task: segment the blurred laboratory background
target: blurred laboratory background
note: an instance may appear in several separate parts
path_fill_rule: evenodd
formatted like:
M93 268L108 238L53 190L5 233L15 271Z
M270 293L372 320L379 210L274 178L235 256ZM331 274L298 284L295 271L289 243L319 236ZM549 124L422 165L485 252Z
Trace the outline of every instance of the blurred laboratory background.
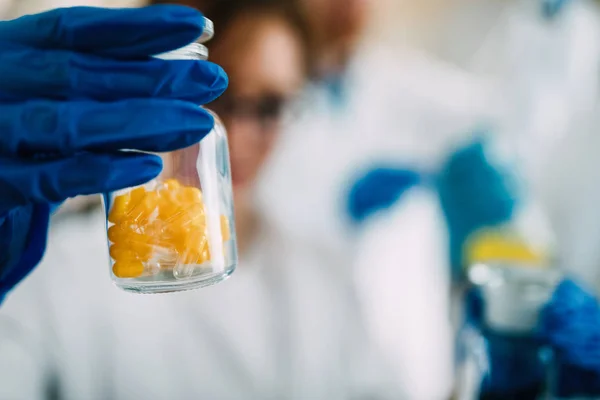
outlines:
M152 296L126 294L109 283L105 217L99 197L70 200L54 215L45 261L0 305L0 399L194 399L299 400L600 399L600 149L600 2L589 0L87 0L0 0L0 13L6 20L63 6L136 7L167 3L196 7L215 22L215 38L207 43L211 60L223 66L231 81L228 91L211 106L228 128L240 262L236 272L224 283L187 293Z

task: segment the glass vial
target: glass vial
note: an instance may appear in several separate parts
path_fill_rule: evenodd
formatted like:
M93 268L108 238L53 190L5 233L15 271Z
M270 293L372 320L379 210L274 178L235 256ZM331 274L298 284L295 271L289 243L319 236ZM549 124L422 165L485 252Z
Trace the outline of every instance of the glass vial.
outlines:
M471 310L466 326L461 330L458 339L458 369L457 390L459 399L480 400L504 400L509 399L532 400L541 400L547 397L549 372L552 359L552 351L537 331L539 315L560 279L560 273L555 270L526 268L521 266L481 264L473 267L469 272L471 291L466 300L473 304L466 304Z
M111 276L117 286L127 291L139 293L163 293L190 290L218 283L232 274L237 264L237 254L233 207L233 198L227 137L222 123L214 113L215 127L200 143L181 150L160 154L164 162L164 168L160 176L145 185L107 194L104 199L107 212L107 232L110 257ZM194 43L179 50L156 56L167 60L207 60L209 51L201 43ZM208 40L212 35L212 24L207 22L208 32L200 40Z

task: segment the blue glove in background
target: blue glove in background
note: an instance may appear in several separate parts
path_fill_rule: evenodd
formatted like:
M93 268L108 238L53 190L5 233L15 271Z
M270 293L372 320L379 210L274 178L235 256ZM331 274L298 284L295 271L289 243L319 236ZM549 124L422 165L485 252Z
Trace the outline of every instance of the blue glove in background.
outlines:
M541 330L550 343L564 355L565 360L572 364L600 371L600 304L594 295L588 290L574 281L567 279L562 282L555 291L552 298L543 311L541 321Z
M209 62L192 60L166 61L151 56L180 48L196 40L203 33L204 17L192 8L172 5L162 5L138 9L108 9L84 7L61 9L0 23L0 116L0 274L0 299L38 264L44 252L50 211L53 205L74 196L108 192L144 183L158 175L163 167L159 156L119 151L123 149L157 152L169 151L186 147L201 140L213 128L213 117L197 106L216 99L227 87L227 76L221 68Z
M437 186L443 211L446 218L450 236L450 256L454 276L459 277L463 266L463 247L470 235L481 228L497 226L510 220L516 206L516 194L512 184L511 177L505 169L492 163L486 155L484 140L478 140L458 150L450 157L437 177Z
M348 212L353 221L361 223L370 216L380 210L387 209L395 204L407 190L419 184L422 180L421 176L417 172L409 170L386 167L375 167L367 172L355 181L351 187L348 198Z
M560 13L572 0L542 0L542 14L547 18L553 18L560 14Z
M600 395L600 304L592 292L573 280L566 279L558 286L549 302L543 311L540 323L540 330L548 342L555 350L557 362L556 371L556 381L553 386L554 394L561 397L584 396L596 397Z

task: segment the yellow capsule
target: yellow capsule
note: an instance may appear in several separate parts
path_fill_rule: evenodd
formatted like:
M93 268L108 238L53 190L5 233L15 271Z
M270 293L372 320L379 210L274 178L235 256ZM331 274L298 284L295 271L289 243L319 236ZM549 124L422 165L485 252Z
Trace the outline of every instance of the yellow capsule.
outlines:
M157 209L159 202L160 198L158 193L156 192L148 192L141 203L145 210L148 215L152 214Z
M193 230L188 235L186 238L185 243L186 250L200 252L204 250L207 245L207 237L203 231Z
M158 209L158 220L166 221L174 217L180 209L177 204L177 203L170 201L168 198L163 197L159 200Z
M167 179L163 184L164 189L166 189L166 191L170 191L174 192L178 191L181 187L181 184L175 179Z
M128 216L128 218L139 224L145 224L150 218L154 213L158 206L159 201L159 197L158 193L154 192L147 192L141 200L131 211Z
M191 231L188 235L185 242L185 248L180 250L180 254L182 257L183 264L202 264L210 259L208 241L205 232L201 231Z
M108 221L112 223L117 223L125 219L127 214L129 210L129 206L131 199L130 193L125 193L127 194L120 195L115 198L111 209L109 214Z
M128 243L131 250L136 256L140 260L146 262L152 259L153 253L153 246L148 243L140 241L132 241Z
M185 187L180 189L178 193L178 198L181 203L186 204L202 204L203 200L201 191L197 188L193 187Z
M132 207L134 207L138 205L143 199L146 193L146 191L143 187L139 187L137 188L136 188L130 192L130 199Z
M231 233L230 226L228 218L224 215L221 215L221 225L222 237L224 242L229 241L231 238Z
M194 227L194 229L202 228L205 224L205 210L203 204L196 203L189 206L185 209L186 217L188 218L188 222L189 226Z
M136 278L141 276L144 272L144 266L142 262L133 260L131 261L117 261L113 266L113 273L116 277L121 278Z
M109 228L107 234L108 232L108 237L111 242L116 244L117 243L122 243L127 240L128 234L129 236L130 231L128 231L124 225L118 224L120 225L114 225Z
M146 241L150 243L154 243L154 242L159 240L163 233L165 229L165 224L161 220L157 219L145 225L144 225L140 231L140 233L146 236Z
M133 261L137 260L137 255L130 249L126 245L122 244L117 244L110 247L110 256L116 261Z
M177 230L172 231L172 235L170 238L170 247L174 248L180 254L184 254L187 250L188 242L192 232L188 229L182 228Z
M189 228L202 226L204 223L204 210L202 205L197 204L193 204L183 208L179 208L177 212L170 218L165 221L169 228L175 231L189 230Z

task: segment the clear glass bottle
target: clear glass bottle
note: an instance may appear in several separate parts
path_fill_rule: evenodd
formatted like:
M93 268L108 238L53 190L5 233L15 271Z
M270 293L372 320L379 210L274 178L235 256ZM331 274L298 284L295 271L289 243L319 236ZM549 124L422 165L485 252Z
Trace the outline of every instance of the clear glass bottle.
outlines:
M233 206L233 197L227 136L223 125L214 113L215 127L200 143L182 150L161 154L164 162L164 168L160 176L145 185L107 194L104 199L107 219L107 232L110 257L111 276L117 286L127 291L139 293L164 293L188 290L219 283L234 272L237 262L237 253ZM207 60L209 51L201 43L194 43L179 50L156 56L168 60L196 59ZM207 24L208 30L201 39L208 40L212 35L211 24Z
M537 328L540 312L549 299L561 277L560 271L549 269L525 268L521 266L494 264L481 264L472 267L469 271L469 280L477 296L472 296L478 303L477 309L459 335L458 342L458 361L457 398L477 400L508 399L537 400L545 399L548 394L548 384L552 359L552 351L538 334Z

